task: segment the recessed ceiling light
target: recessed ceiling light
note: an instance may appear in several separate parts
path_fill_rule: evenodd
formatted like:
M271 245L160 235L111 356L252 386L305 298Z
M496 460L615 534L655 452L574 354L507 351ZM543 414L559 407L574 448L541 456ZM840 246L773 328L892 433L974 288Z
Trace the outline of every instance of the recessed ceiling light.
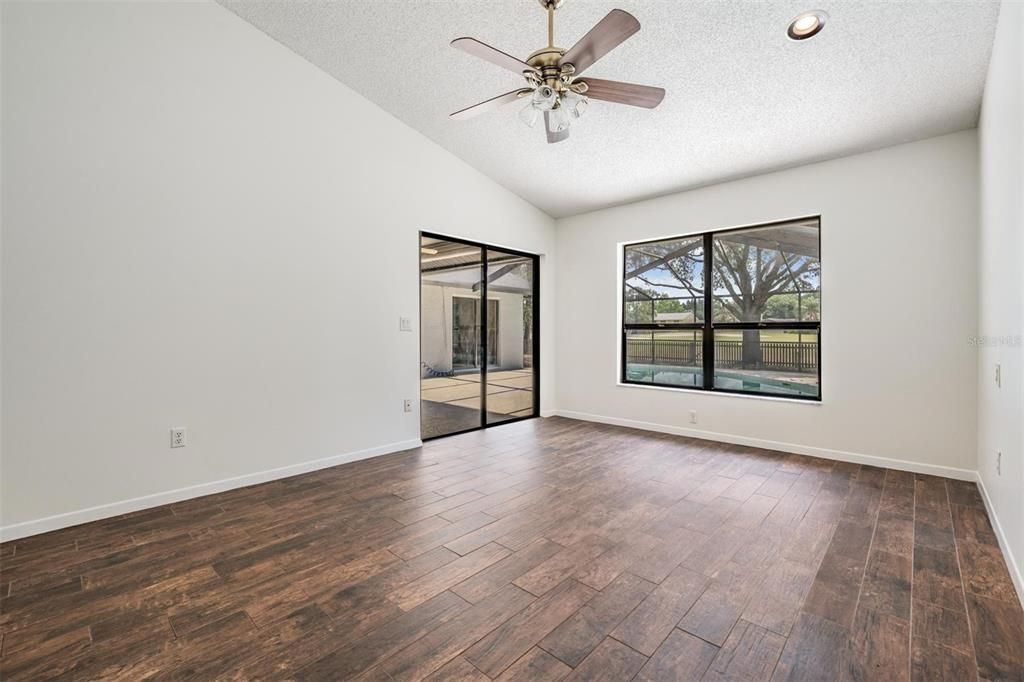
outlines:
M813 36L820 32L826 22L828 15L823 11L817 10L802 13L794 19L789 25L787 32L787 36L793 40L804 40Z

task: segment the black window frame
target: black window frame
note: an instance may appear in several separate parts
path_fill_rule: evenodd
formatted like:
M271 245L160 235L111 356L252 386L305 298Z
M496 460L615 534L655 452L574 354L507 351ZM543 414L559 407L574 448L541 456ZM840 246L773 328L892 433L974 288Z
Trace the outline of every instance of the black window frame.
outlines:
M715 322L713 318L714 295L713 288L714 255L713 240L716 235L794 224L813 220L817 221L818 260L820 268L821 259L821 215L809 215L803 217L681 235L626 243L622 245L619 293L621 298L620 315L620 383L626 385L665 388L679 390L816 402L822 402L822 372L821 289L819 281L819 317L818 321L756 322ZM750 329L805 329L817 333L816 362L818 391L816 395L808 395L727 389L714 386L715 355L714 330L746 330ZM626 310L627 299L625 295L627 267L626 261L627 249L639 245L697 238L703 239L703 321L688 323L626 323ZM702 386L693 386L629 380L627 375L628 333L632 331L662 331L667 330L701 330L702 354Z

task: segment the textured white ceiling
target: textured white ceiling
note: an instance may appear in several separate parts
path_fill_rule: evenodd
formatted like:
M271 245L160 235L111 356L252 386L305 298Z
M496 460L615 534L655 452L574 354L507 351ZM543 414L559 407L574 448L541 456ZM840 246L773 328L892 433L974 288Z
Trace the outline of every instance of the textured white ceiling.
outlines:
M660 108L649 110L595 101L564 143L547 145L541 128L530 130L517 119L518 102L468 121L449 121L448 113L520 86L521 77L449 47L450 39L470 35L522 59L546 43L546 16L536 0L344 0L333 2L221 1L226 7L552 216L559 217L715 182L969 128L976 126L999 3L981 0L864 2L843 0L695 2L676 0L568 0L556 16L556 44L568 48L613 7L627 10L639 19L642 30L591 68L587 75L665 87L668 94ZM819 36L803 42L789 41L784 33L791 18L808 9L825 9L831 18Z

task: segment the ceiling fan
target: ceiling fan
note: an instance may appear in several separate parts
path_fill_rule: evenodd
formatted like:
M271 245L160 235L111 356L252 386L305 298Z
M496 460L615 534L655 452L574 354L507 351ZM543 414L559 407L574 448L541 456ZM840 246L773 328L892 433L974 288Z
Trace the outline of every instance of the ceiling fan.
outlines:
M451 41L453 47L524 76L528 86L492 98L453 113L449 116L460 121L517 100L526 99L528 103L519 116L531 128L543 115L548 143L560 142L568 138L571 121L583 115L589 98L647 108L657 107L665 96L665 89L582 76L583 72L639 30L641 25L631 14L615 8L599 22L569 50L554 46L554 16L565 0L538 0L548 13L548 45L534 52L524 62L469 36Z

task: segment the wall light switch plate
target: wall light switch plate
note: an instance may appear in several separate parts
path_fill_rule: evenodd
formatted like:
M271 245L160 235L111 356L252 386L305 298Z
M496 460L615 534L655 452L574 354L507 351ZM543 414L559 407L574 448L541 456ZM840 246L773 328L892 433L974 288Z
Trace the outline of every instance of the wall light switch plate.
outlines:
M400 317L400 323L399 327L400 331L407 332L412 332L412 325L411 318L405 317Z
M995 368L995 382L997 387L1001 388L1001 365L996 363Z
M187 447L187 430L183 427L175 427L170 430L170 440L171 438L170 447L173 448Z
M412 412L412 399L405 399L403 402L403 410L407 413Z

